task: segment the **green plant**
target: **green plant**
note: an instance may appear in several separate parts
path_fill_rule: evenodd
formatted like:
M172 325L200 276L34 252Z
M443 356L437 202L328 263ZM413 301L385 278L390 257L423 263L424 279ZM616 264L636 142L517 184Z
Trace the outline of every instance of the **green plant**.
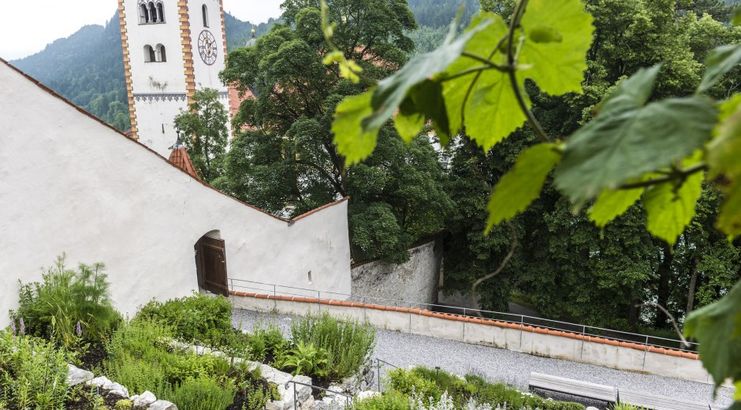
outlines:
M454 404L455 408L465 408L470 403L477 403L481 405L502 406L509 408L530 408L544 410L583 410L584 406L577 403L563 402L543 399L539 397L526 394L502 384L494 384L486 382L483 378L472 375L461 378L441 370L418 367L410 370L397 369L389 373L388 377L391 389L412 398L417 402L421 401L426 404L431 401L433 403L450 402Z
M218 380L209 376L202 375L200 376L186 379L179 385L170 391L164 393L162 397L176 404L180 408L187 409L210 410L224 410L233 403L236 390L231 380Z
M264 328L256 328L249 337L249 342L250 352L254 360L264 362L269 364L274 362L279 357L280 357L289 345L288 341L284 338L279 328L275 326L271 326Z
M219 296L215 297L199 294L194 295L161 303L156 301L152 301L141 308L134 320L155 321L166 325L171 328L175 337L187 342L194 342L216 347L222 346L235 331L232 326L232 305L226 298Z
M62 350L57 350L53 344L37 338L15 336L7 332L0 331L0 400L12 408L23 409L47 409L52 410L63 409L69 394L67 383L67 356Z
M328 355L328 365L329 371L327 377L331 380L340 380L356 373L367 360L372 352L375 344L375 331L371 326L354 322L337 320L326 313L320 316L311 316L294 321L291 327L291 331L294 343L310 344L327 351Z
M209 355L198 355L192 352L172 347L172 331L160 323L143 320L138 320L122 327L114 334L108 347L109 356L105 363L106 371L112 378L136 392L151 391L158 396L172 387L180 384L189 379L207 377L225 378L230 369L229 363L223 358Z
M613 410L642 410L642 408L628 404L623 403L619 403L614 405Z
M411 410L410 401L407 396L397 391L390 391L378 396L373 397L362 400L354 401L352 408L354 410Z
M10 315L16 329L25 328L26 333L45 338L67 348L77 345L81 341L86 341L99 343L105 341L121 322L121 316L112 306L109 296L109 284L102 264L88 265L81 264L76 272L65 267L65 258L62 256L57 259L56 264L45 273L41 283L20 284L19 305L17 311L12 311Z
M319 348L312 344L306 344L299 342L294 348L287 352L280 358L279 363L280 367L291 372L295 375L306 375L316 379L323 379L327 377L328 373L328 354L325 349Z
M114 410L129 410L133 409L133 402L130 400L120 400L115 403Z

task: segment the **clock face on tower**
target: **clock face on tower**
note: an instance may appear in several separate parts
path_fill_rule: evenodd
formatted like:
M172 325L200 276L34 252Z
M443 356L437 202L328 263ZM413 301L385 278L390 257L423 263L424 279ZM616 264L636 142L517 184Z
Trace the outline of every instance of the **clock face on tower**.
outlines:
M208 30L204 30L199 34L198 44L198 48L201 59L208 65L213 65L216 61L218 51L217 46L216 40L212 33Z

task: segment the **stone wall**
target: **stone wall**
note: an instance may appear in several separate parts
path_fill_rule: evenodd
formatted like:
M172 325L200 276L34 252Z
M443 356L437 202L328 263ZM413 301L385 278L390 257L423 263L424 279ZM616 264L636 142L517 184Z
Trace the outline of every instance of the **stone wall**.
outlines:
M360 299L361 297L368 298L398 300L426 303L437 303L438 283L439 272L442 264L442 245L440 241L433 241L409 250L410 259L402 264L393 264L380 261L375 261L357 266L352 269L352 292L353 298Z

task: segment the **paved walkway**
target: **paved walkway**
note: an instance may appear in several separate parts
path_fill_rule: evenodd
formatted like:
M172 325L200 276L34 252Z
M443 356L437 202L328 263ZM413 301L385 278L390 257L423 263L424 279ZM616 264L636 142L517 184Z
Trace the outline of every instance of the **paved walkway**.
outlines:
M507 350L385 330L378 330L374 358L379 358L400 367L416 365L431 367L439 366L443 370L461 375L472 373L483 376L490 381L502 382L526 390L530 372L537 372L601 384L616 386L620 389L671 397L682 400L698 402L712 402L712 386L700 383L664 377L617 370L592 365L528 355ZM285 315L266 314L242 310L236 310L234 314L234 324L247 330L272 324L278 325L287 336L290 332L290 324L293 318ZM724 388L719 391L715 405L728 407L731 403L732 389Z

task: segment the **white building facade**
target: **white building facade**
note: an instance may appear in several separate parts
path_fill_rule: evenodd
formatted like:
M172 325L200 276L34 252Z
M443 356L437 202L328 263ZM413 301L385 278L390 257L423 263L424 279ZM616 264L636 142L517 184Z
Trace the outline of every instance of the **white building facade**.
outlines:
M69 268L79 263L105 262L115 306L130 317L143 304L153 299L164 300L188 295L202 288L202 276L214 267L225 276L216 278L216 292L229 288L248 291L259 282L347 294L351 293L350 252L346 201L339 201L292 220L278 218L224 195L178 168L146 147L96 119L39 84L0 59L0 245L0 329L8 324L8 311L18 304L18 282L40 281L43 267L52 265L57 256L66 253ZM218 253L199 258L199 243L217 247Z
M118 0L125 75L131 123L131 138L139 141L164 157L169 156L169 149L178 139L173 119L182 111L187 110L197 90L208 88L218 90L220 100L228 111L228 89L219 79L218 74L225 69L226 41L222 0Z

